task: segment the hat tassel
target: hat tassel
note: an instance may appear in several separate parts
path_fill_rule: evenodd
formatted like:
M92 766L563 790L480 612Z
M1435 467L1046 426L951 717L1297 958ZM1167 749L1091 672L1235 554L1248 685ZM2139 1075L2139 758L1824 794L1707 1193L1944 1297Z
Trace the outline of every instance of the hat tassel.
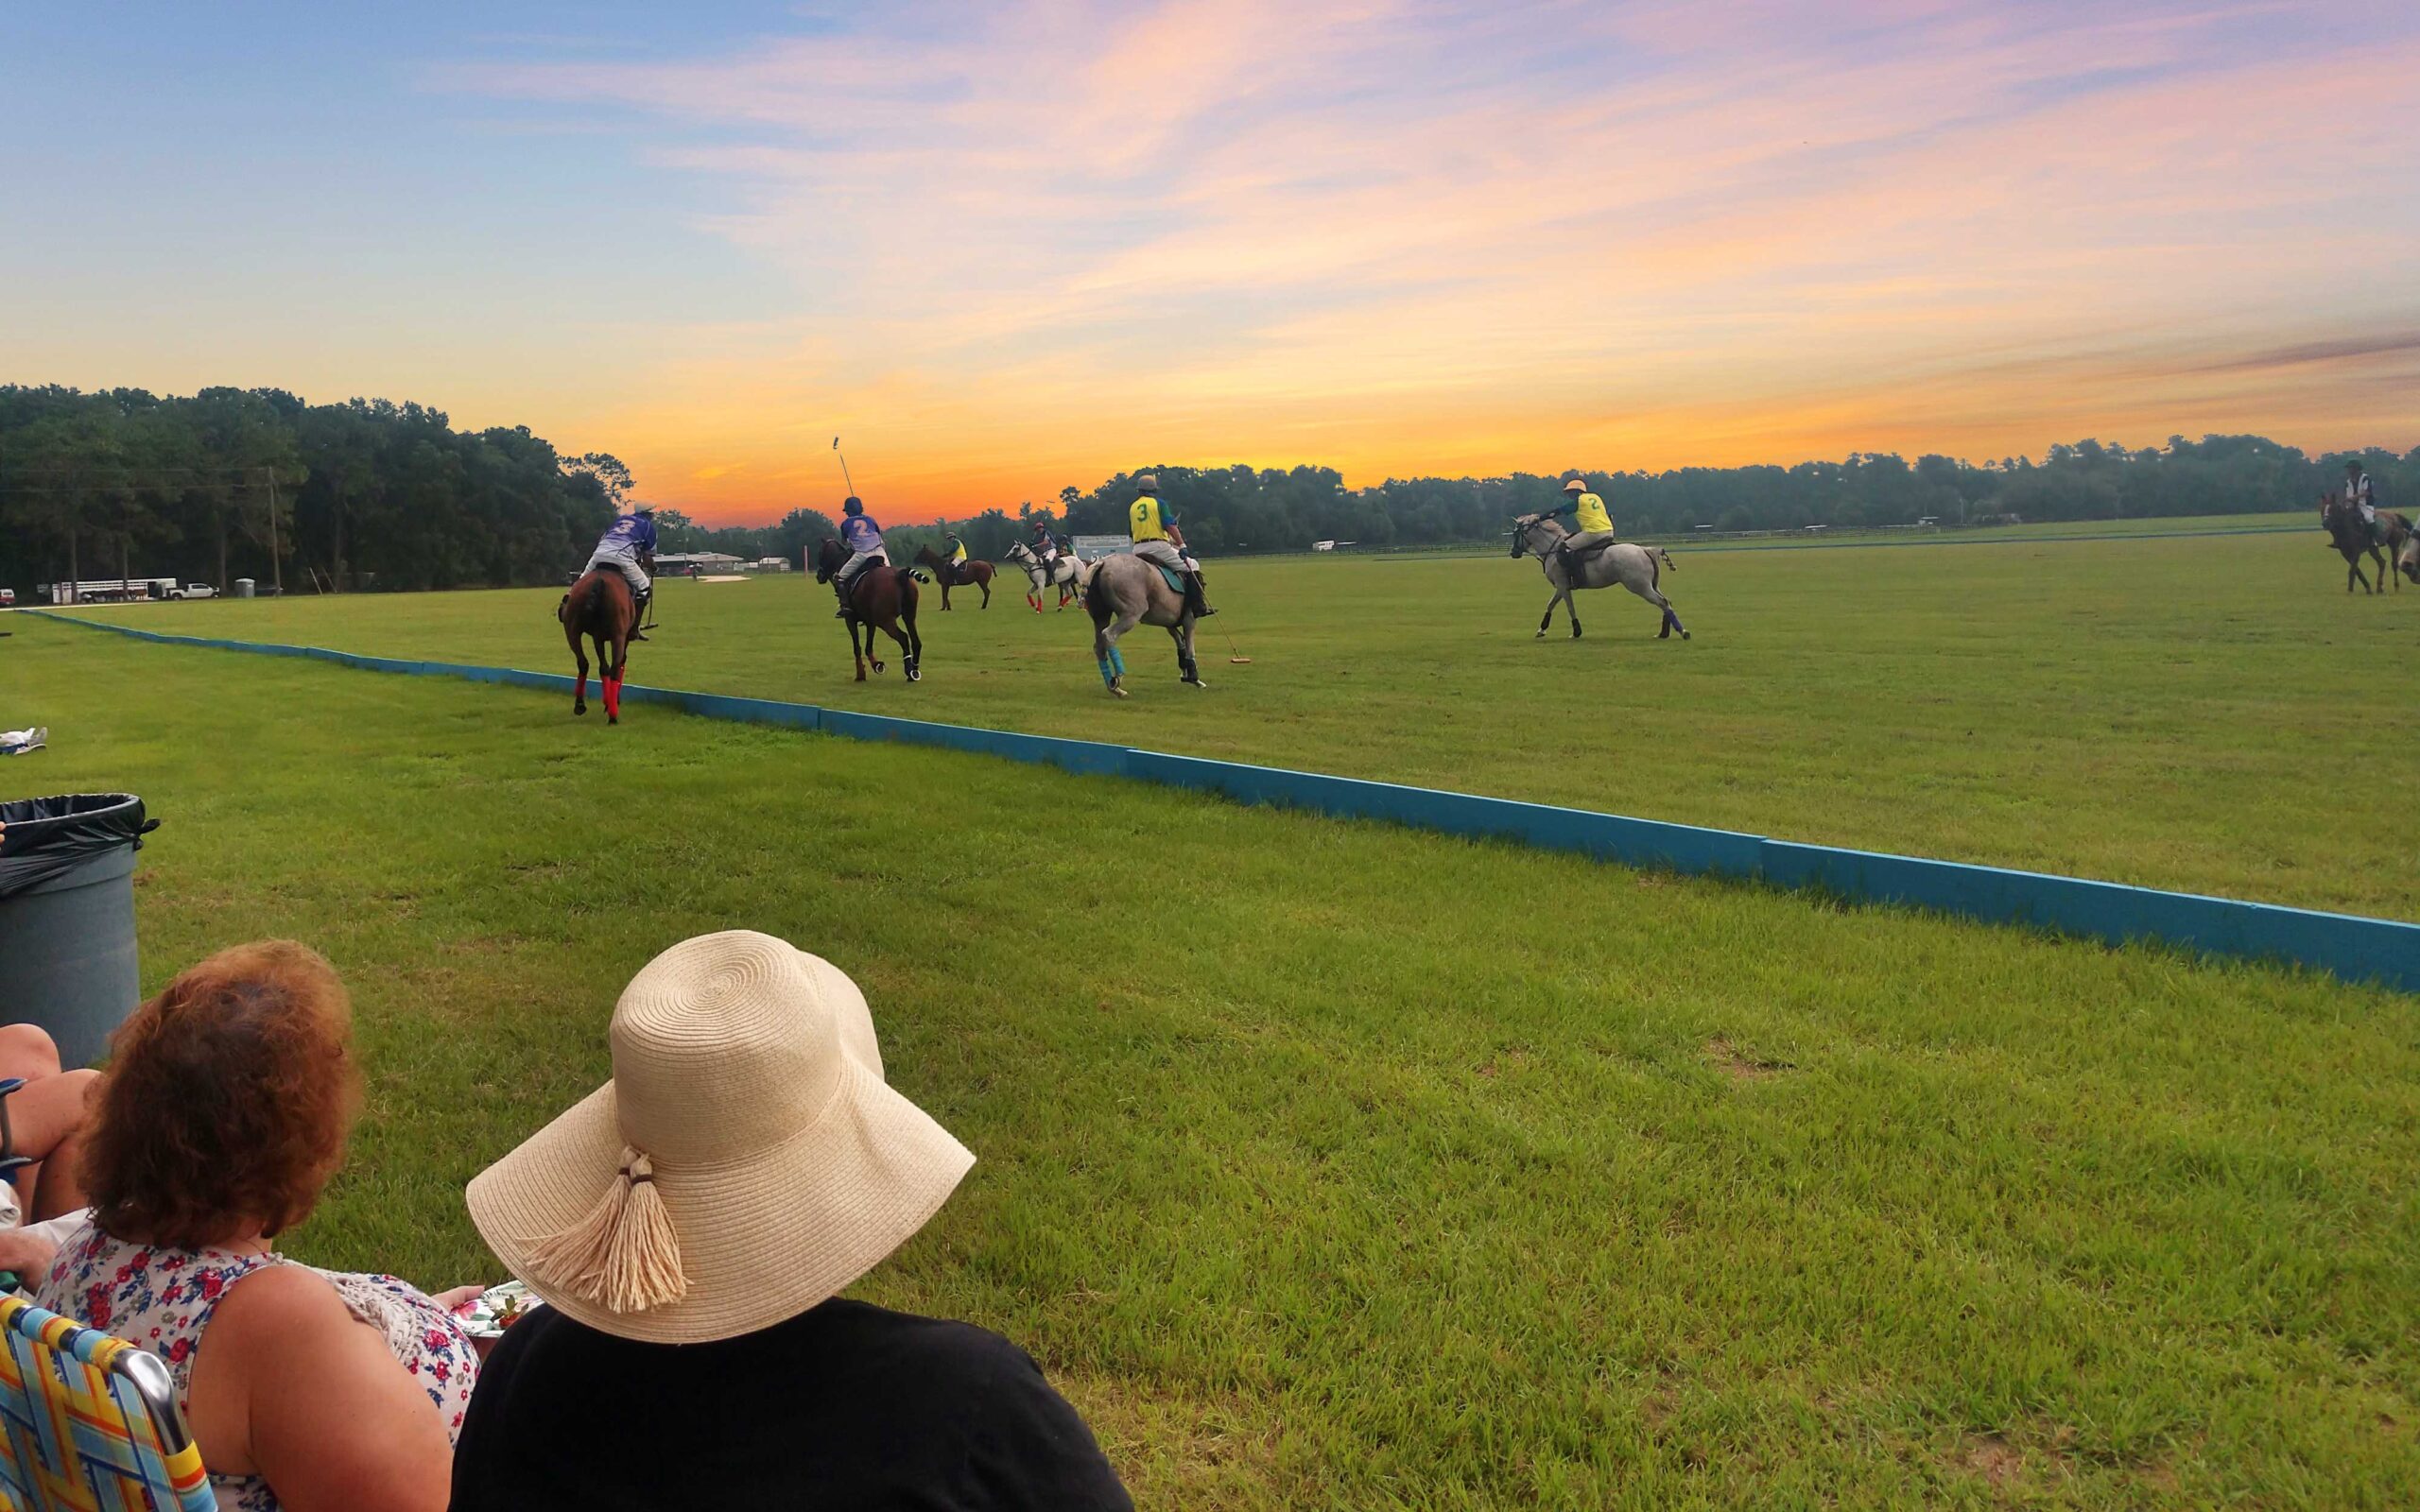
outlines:
M626 1145L621 1170L597 1203L575 1225L540 1242L529 1256L532 1268L553 1278L573 1295L617 1314L637 1313L679 1299L687 1291L677 1235L655 1184L651 1163L644 1153Z

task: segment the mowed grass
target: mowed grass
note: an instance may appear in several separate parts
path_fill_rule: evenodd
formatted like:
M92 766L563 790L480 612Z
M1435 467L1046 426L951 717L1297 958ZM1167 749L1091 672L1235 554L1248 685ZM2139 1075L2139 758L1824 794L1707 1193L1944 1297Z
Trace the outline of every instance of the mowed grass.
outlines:
M1547 593L1533 562L1315 558L1216 563L1212 587L1224 610L1201 634L1208 693L1179 687L1166 633L1140 628L1126 643L1135 697L1119 706L1101 690L1080 610L1032 615L1012 587L987 610L925 611L926 679L856 682L829 594L799 576L724 585L667 582L657 639L633 652L634 681L804 701L1527 799L1775 835L2404 919L2420 918L2420 854L2402 777L2419 758L2420 593L2347 598L2341 563L2314 529L2308 534L1682 553L1667 585L1696 639L1654 641L1655 613L1625 592L1585 595L1582 640L1531 638ZM145 606L95 613L158 628L329 645L377 654L570 671L546 591ZM1230 666L1229 634L1253 662Z
M431 1286L495 1277L459 1206L463 1181L609 1073L604 1029L617 988L664 944L717 927L767 929L833 958L868 988L892 1078L981 1158L936 1223L856 1290L876 1302L974 1318L1027 1344L1086 1410L1144 1505L1199 1507L2404 1507L2418 1501L2420 1003L2307 976L2038 936L1266 810L985 759L702 722L641 708L612 731L542 695L132 643L20 617L0 652L7 703L52 725L52 749L0 765L1 796L110 787L142 792L163 821L137 877L147 985L226 942L289 934L330 953L353 986L372 1097L348 1171L291 1246L320 1263L393 1268Z

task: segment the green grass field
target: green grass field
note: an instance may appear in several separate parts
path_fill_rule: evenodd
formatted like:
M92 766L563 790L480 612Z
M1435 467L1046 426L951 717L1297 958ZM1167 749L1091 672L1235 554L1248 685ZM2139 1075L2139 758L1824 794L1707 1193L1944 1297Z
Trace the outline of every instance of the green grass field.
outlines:
M136 881L148 985L217 945L281 933L325 949L352 982L372 1095L349 1169L292 1247L323 1263L391 1267L431 1285L494 1277L458 1201L465 1178L607 1074L604 1026L619 985L664 943L715 927L764 928L830 956L868 988L893 1077L981 1158L935 1224L857 1290L874 1301L974 1318L1025 1342L1087 1412L1144 1505L1199 1507L2405 1507L2420 1501L2419 1001L2251 966L2221 966L1278 812L973 757L716 724L639 708L612 731L544 695L137 644L14 615L0 653L0 723L48 722L52 749L0 765L0 796L126 787L164 818ZM1530 644L1519 576L1319 561L1226 574L1256 662L1201 696L1150 679L1126 707L1101 696L1071 621L936 614L933 679L843 701L1028 727L1436 778L1458 740L1474 753L1463 786L1524 784L1651 814L1692 803L1787 831L1879 825L1900 810L1860 796L1947 761L1969 794L2042 773L2055 792L2002 799L1932 850L2034 842L2122 857L2110 770L2184 785L2273 770L2307 825L2331 822L2293 766L2321 738L2286 730L2330 701L2303 684L2405 625L2400 605L2342 603L2314 562L2221 653L2187 628L2219 594L2102 609L2098 639L2017 651L2005 629L1957 628L1957 603L2042 618L2011 549L1940 554L1964 583L1894 578L1895 609L1842 593L1844 551L1681 574L1696 644L1647 644L1637 608L1595 614L1601 640ZM837 629L795 583L674 589L640 677L825 699L847 694ZM551 667L537 594L161 610L142 622ZM2221 863L2248 820L2209 798L2137 817L2124 835L2195 835L2151 861ZM1609 706L1583 730L1504 727L1564 680L1588 680ZM2153 721L2163 739L2087 782L2064 769L2119 719ZM2022 709L2090 705L2096 733L2031 729ZM2126 665L2064 694L2097 646ZM2194 576L2150 553L2128 560L2172 588ZM1824 644L1785 655L1792 609Z
M1626 593L1586 594L1583 640L1531 638L1547 593L1534 563L1499 559L1268 558L1214 566L1213 593L1226 610L1203 628L1207 694L1178 687L1165 633L1139 629L1128 644L1137 696L1119 706L1101 692L1080 611L1031 615L1016 584L986 611L926 610L927 679L856 684L827 594L798 576L725 585L666 584L660 637L633 654L634 681L821 703L1582 806L1776 835L2406 919L2420 918L2420 854L2395 777L2420 749L2420 711L2407 671L2420 656L2420 593L2346 597L2342 564L2319 534L2195 537L2190 531L2241 526L2234 518L2156 524L2188 533L2170 539L2042 541L2014 532L1996 543L1682 552L1667 585L1696 640L1654 642L1655 613ZM547 591L145 606L94 612L148 627L569 672ZM1226 634L1253 661L1230 667Z

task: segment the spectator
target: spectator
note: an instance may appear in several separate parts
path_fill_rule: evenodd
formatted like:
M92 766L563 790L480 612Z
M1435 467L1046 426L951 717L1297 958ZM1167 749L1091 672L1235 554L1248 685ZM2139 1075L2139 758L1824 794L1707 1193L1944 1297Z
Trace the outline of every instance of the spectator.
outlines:
M86 1134L83 1174L95 1208L89 1224L67 1236L34 1296L41 1305L139 1343L165 1360L222 1507L246 1512L436 1512L446 1503L451 1444L476 1372L475 1358L445 1298L433 1299L389 1277L329 1276L273 1253L271 1240L307 1216L342 1157L359 1095L345 989L325 959L291 941L228 949L182 973L117 1030Z
M837 1296L916 1232L948 1197L975 1157L886 1083L866 1000L836 967L765 935L735 931L691 939L658 955L623 992L610 1026L614 1077L471 1182L471 1218L509 1268L550 1305L512 1324L486 1364L456 1458L454 1512L677 1507L1129 1510L1132 1504L1081 1419L1019 1348L978 1327L898 1314Z
M90 1091L99 1074L87 1070L62 1071L56 1044L45 1031L30 1022L0 1026L0 1078L21 1078L25 1084L0 1100L0 1158L24 1158L31 1161L9 1172L14 1195L0 1192L0 1216L16 1210L6 1221L42 1222L85 1206L78 1170Z

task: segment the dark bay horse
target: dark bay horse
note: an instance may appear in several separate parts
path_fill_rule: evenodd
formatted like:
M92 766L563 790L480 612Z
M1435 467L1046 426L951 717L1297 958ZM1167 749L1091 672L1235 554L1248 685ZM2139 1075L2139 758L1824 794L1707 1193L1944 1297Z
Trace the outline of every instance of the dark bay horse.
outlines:
M2377 510L2378 530L2374 536L2356 507L2332 491L2320 496L2321 524L2348 566L2347 593L2358 580L2366 592L2375 593L2369 578L2362 573L2359 559L2365 552L2376 565L2380 587L2391 582L2399 593L2401 574L2389 568L2387 553L2400 558L2414 536L2411 521L2399 513L2382 508ZM2414 582L2420 582L2420 570L2415 570Z
M908 682L920 681L922 644L915 623L919 593L914 573L880 563L861 572L851 585L846 619L856 666L856 680L866 681L868 661L877 675L885 670L885 663L874 655L876 629L890 635L904 652L903 671ZM851 555L837 539L826 537L817 550L817 582L828 583ZM859 641L860 626L864 627L862 651Z
M581 644L584 636L595 644L601 696L611 724L617 724L621 692L626 670L627 645L636 622L635 603L628 584L620 571L609 567L589 571L580 576L560 603L558 616L579 668L574 711L576 716L586 713L585 696L590 662Z
M976 586L982 592L982 608L988 609L991 583L995 573L993 565L985 560L971 558L960 567L955 567L929 545L918 548L916 558L917 565L929 569L942 591L942 608L946 611L951 609L949 592L952 586Z

